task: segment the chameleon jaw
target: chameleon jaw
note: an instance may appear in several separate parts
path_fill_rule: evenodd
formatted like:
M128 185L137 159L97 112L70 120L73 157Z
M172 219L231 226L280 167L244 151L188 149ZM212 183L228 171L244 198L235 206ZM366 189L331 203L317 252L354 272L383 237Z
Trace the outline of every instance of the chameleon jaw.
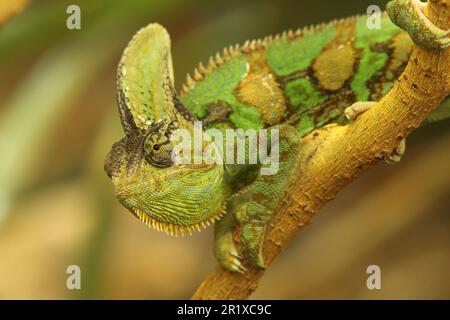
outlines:
M145 224L150 227L158 231L163 232L169 235L177 237L179 233L183 237L186 231L187 235L192 235L193 230L199 232L206 228L212 224L216 221L220 220L225 213L225 209L219 210L216 214L204 221L190 225L186 226L182 225L178 225L170 223L166 223L158 220L145 213L145 212L138 208L133 208L131 211L135 216Z

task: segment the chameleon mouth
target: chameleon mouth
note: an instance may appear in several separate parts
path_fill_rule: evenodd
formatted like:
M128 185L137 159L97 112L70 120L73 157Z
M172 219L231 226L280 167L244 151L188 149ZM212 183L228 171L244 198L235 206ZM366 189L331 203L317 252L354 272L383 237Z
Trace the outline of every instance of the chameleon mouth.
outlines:
M225 213L225 209L223 208L214 215L208 218L207 220L190 225L178 225L170 223L166 223L158 220L152 217L139 208L133 208L132 211L135 216L145 224L150 227L160 232L164 232L169 235L178 237L179 233L182 237L186 233L191 236L193 231L197 231L199 232L206 228L213 223L221 219Z

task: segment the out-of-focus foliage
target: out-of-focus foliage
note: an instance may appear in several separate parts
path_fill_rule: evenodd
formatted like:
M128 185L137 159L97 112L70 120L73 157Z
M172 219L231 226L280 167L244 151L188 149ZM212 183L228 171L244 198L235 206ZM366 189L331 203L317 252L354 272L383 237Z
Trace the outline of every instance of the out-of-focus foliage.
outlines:
M364 12L369 4L383 4L387 1L301 1L275 0L249 1L163 0L96 1L36 0L0 29L0 298L188 298L213 265L211 228L188 238L172 238L147 228L119 205L114 197L111 183L103 172L103 159L111 144L122 136L115 101L115 66L124 47L138 29L150 22L159 22L168 29L172 37L176 83L179 88L185 74L224 46L298 27ZM408 140L408 151L403 161L395 167L380 165L342 192L298 237L295 243L270 267L253 298L450 298L450 242L449 189L450 133L447 120L420 129ZM366 286L366 267L374 263L382 268L382 291L369 291ZM82 273L82 291L71 291L66 288L66 267L72 264L80 265ZM67 30L66 25L66 7L75 3L81 7L82 30Z

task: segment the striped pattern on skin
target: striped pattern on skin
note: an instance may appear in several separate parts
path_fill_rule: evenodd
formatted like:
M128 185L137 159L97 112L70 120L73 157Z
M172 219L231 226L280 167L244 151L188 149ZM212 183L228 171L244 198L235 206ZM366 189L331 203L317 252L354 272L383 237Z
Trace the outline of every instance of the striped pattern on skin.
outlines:
M380 29L368 29L366 25L367 16L357 16L311 27L288 32L258 40L248 41L243 46L230 46L210 60L206 67L201 63L192 76L188 75L186 81L181 90L181 100L200 120L209 116L208 107L219 102L224 103L231 108L227 121L237 128L256 128L272 126L277 123L287 123L296 126L301 136L330 122L347 123L342 111L356 101L378 100L387 92L406 65L412 46L412 42L406 33L391 23L387 15L383 13Z

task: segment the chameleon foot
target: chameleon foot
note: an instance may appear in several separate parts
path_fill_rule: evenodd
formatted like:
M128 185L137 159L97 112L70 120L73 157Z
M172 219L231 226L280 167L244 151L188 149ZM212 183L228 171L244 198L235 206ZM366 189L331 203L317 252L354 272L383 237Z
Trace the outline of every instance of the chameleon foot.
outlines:
M424 14L423 10L426 4L421 2L420 0L392 0L386 5L386 9L392 22L407 32L415 44L418 46L429 49L443 49L450 46L450 38L449 36L450 30L443 30L434 25Z
M221 265L228 270L233 272L244 273L247 269L242 265L241 261L242 257L239 256L234 243L232 233L228 231L228 233L223 234L219 237L216 236L214 246L214 253L216 258Z
M393 151L388 157L386 160L386 162L390 164L394 164L400 161L402 157L406 150L406 140L404 139L402 139L399 144L395 147Z
M249 219L248 212L249 203L246 202L242 203L238 203L233 206L234 210L234 215L240 226L240 249L244 257L245 261L254 266L265 269L265 265L262 251L265 232L266 219L257 219L255 220ZM243 193L241 196L241 201L250 195ZM232 200L240 199L238 197Z
M344 112L346 117L350 120L354 120L360 115L368 110L373 106L377 104L376 102L372 102L366 101L368 102L357 102L346 108Z
M223 218L215 223L214 228L214 254L217 260L221 266L228 270L232 272L244 273L247 269L241 264L242 257L240 257L237 251L233 238L234 229L236 228L237 222L234 216L233 212L231 212L231 208L228 208L227 212Z

